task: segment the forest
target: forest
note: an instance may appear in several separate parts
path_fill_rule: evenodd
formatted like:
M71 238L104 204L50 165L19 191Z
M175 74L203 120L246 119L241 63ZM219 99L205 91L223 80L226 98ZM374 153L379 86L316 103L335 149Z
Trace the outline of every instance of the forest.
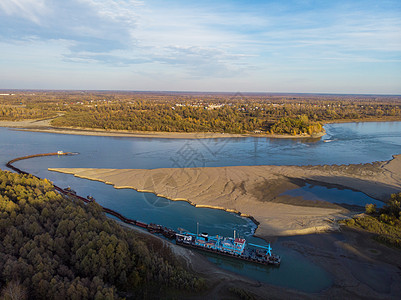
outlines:
M378 241L390 246L401 248L401 193L396 194L392 194L388 202L384 207L377 209L375 205L371 204L366 204L366 214L363 216L357 216L351 219L345 220L342 223L353 228L358 228L366 230L374 234L374 238Z
M46 119L54 117L51 124L56 127L67 127L109 130L175 132L257 133L298 135L320 133L323 129L322 124L329 122L365 120L401 120L401 97L395 96L298 95L260 94L232 95L228 94L176 93L102 92L71 91L67 92L36 91L35 93L23 92L0 96L0 120Z
M50 181L39 179L30 175L22 175L0 170L0 246L0 292L3 299L155 299L162 295L166 297L182 297L183 293L201 291L205 286L204 280L187 271L175 257L162 241L123 227L105 216L100 206L95 203L85 204L77 200L69 199L57 193Z

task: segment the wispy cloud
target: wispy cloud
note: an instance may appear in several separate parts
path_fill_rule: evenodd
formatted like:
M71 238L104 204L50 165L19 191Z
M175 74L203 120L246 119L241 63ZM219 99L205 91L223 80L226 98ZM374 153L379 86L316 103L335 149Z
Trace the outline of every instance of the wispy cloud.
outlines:
M46 0L2 0L0 3L0 11L2 11L7 15L11 16L15 16L27 19L37 24L40 24L42 19L48 14L50 13L50 9L46 4Z
M67 65L108 70L111 66L130 70L135 74L177 74L181 79L186 77L203 82L225 78L229 80L249 78L249 86L254 86L256 78L271 80L270 75L273 69L277 78L288 76L303 77L300 73L307 70L310 76L321 77L323 72L329 72L334 67L348 69L354 64L372 64L372 71L378 64L383 70L390 64L399 64L401 57L401 4L397 0L382 1L364 0L348 1L344 0L332 1L244 1L175 1L149 0L145 1L129 0L76 0L62 1L40 0L1 0L0 5L0 34L1 44L11 46L0 48L0 56L10 55L11 48L30 55L27 49L41 47L42 57L39 51L31 59L38 62L45 61L47 56L58 57L60 66ZM391 67L391 74L401 77L401 71L397 72L397 68ZM57 68L57 60L53 59L54 68ZM55 47L55 43L60 43L61 47Z
M26 36L34 34L43 40L56 39L66 39L74 41L75 48L70 49L73 52L87 51L100 52L106 50L127 48L131 46L132 42L131 30L135 27L137 16L134 9L141 3L137 1L128 1L106 0L99 1L87 0L52 1L38 0L40 1L28 0L5 0L5 2L0 2L0 6L4 11L0 13L6 26L5 30L0 30L0 34L3 38L12 40L25 39ZM10 25L15 27L10 29Z
M127 25L134 26L138 17L138 13L136 12L136 8L143 5L143 1L129 0L124 1L108 0L99 1L91 0L80 0L81 2L86 3L102 18L110 19L116 22L121 22Z
M243 59L248 57L247 55L239 54L233 54L220 49L191 46L171 46L163 48L164 54L154 58L161 63L177 66L185 66L187 71L182 74L184 76L190 76L193 78L201 78L209 76L218 77L228 77L237 76L245 70L247 66L243 64Z

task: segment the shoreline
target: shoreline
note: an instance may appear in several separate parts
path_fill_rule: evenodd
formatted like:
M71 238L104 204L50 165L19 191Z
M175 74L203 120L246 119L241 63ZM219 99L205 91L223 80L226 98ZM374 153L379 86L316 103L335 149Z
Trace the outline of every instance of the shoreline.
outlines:
M113 130L98 129L92 128L68 127L55 127L51 125L51 122L54 118L48 119L38 119L15 121L0 120L0 127L9 128L13 130L35 132L89 136L123 137L146 138L186 139L203 139L236 138L256 137L261 138L286 139L319 139L326 134L325 130L319 133L310 135L308 134L293 135L287 134L250 133L243 133L239 134L229 133L207 132L165 132L143 131ZM321 121L322 125L332 124L351 123L378 122L401 122L401 118L390 118L384 119L376 118L370 119L357 119L335 120Z
M401 266L399 253L370 239L369 234L348 228L340 228L340 232L319 233L308 235L301 235L288 237L278 241L282 246L298 252L305 258L325 269L333 278L333 284L328 288L318 292L304 292L297 290L285 288L269 283L264 283L220 269L201 256L186 249L172 246L173 252L178 251L183 262L190 264L197 271L205 276L211 276L211 282L217 282L207 294L195 298L202 299L206 296L222 298L221 290L228 287L236 287L251 291L256 295L262 298L282 299L283 297L312 299L319 298L363 298L367 296L378 299L396 299L401 292L400 282L401 278ZM393 159L379 163L388 163L395 159L395 154ZM253 232L255 236L265 238ZM151 191L146 191L157 194Z
M401 155L394 155L392 160L370 164L358 165L322 166L247 166L191 168L183 169L175 168L153 169L101 169L79 168L48 168L48 170L72 175L76 177L106 183L117 189L128 188L141 192L147 192L174 201L184 201L196 207L224 210L248 218L256 225L255 236L262 237L268 237L302 235L325 231L338 230L337 220L349 217L355 213L355 209L340 205L327 202L321 202L317 203L305 200L301 197L293 197L286 195L282 195L285 191L295 189L312 180L320 185L334 185L364 193L375 199L385 201L391 194L401 190ZM175 186L173 190L166 190L165 185L168 181ZM157 178L157 183L152 179Z
M175 248L184 254L185 262L192 266L196 265L194 269L210 278L208 275L216 271L224 277L217 286L222 287L232 287L232 279L236 278L235 286L242 288L262 298L282 299L283 295L295 298L313 299L318 298L340 298L363 297L369 294L379 299L396 299L401 291L399 283L401 276L399 272L401 265L396 263L399 259L399 252L393 248L389 248L371 239L369 233L338 225L338 231L323 231L295 232L281 236L269 235L263 232L259 233L259 225L253 234L255 236L270 242L273 237L277 243L283 247L298 253L311 262L328 272L332 280L332 284L323 290L315 292L306 292L298 289L284 288L272 283L262 282L228 271L219 269L205 259L203 265L208 265L204 274L197 263L203 259L194 253L188 257L191 250ZM359 165L357 170L349 170L353 176L358 176L359 171L363 173L370 170L374 165L385 173L390 173L390 177L395 176L396 182L401 183L401 154L393 155L393 159L372 164ZM77 177L113 184L115 188L133 188L127 184L117 185L112 183L111 177L113 169L102 169L109 175L101 180L92 178L88 176L76 175L71 168L69 173ZM167 198L168 194L158 190L156 185L153 191L146 185L146 191ZM220 290L214 288L207 294L212 296L219 295ZM342 170L343 166L330 167L331 172L338 172ZM127 169L122 171L121 175L125 178L130 176ZM309 168L305 166L297 169L309 172ZM325 166L311 166L312 169L321 168ZM336 223L336 219L326 219L332 223ZM156 169L156 174L160 174L161 169ZM378 177L379 181L383 181L385 177ZM289 173L296 169L288 168ZM374 274L373 278L365 275ZM230 168L230 173L236 168ZM178 196L174 200L181 200ZM133 189L140 191L139 187ZM256 166L255 170L261 167ZM144 173L138 176L143 177ZM209 170L214 168L204 168ZM376 174L372 174L375 179ZM191 193L196 192L191 189Z
M345 228L339 233L320 233L308 235L293 236L277 240L282 247L297 252L314 264L327 271L332 279L330 286L318 291L306 291L296 288L285 288L272 282L261 282L251 278L244 274L239 274L219 268L202 256L194 251L171 244L161 238L151 235L145 231L116 220L120 225L136 231L147 239L157 239L169 248L176 257L181 260L184 265L205 278L213 285L201 295L192 297L196 299L202 299L207 296L220 298L228 294L227 289L235 286L262 298L282 299L284 295L293 298L305 298L309 299L320 298L348 298L357 296L362 298L368 294L377 298L396 299L401 291L401 286L397 283L401 275L399 271L401 265L394 264L399 259L399 252L370 239L369 234L362 231ZM376 276L370 277L363 274L372 274L373 271ZM386 165L392 161L385 161Z
M67 134L71 135L94 136L119 137L149 138L183 139L208 139L212 138L216 139L225 138L242 138L253 137L264 138L287 139L317 139L325 135L327 133L323 133L314 135L291 135L269 134L257 134L249 133L239 134L227 133L205 132L141 132L119 131L112 131L96 129L61 128L55 128L43 129L15 128L13 129L18 131L41 132L46 133Z
M105 184L110 185L116 189L131 189L141 193L150 193L158 197L164 198L171 201L182 201L187 203L197 208L203 208L220 210L235 214L241 217L249 219L256 227L253 233L253 236L260 238L268 242L271 237L276 238L280 236L289 236L304 235L313 234L319 232L330 232L338 230L338 226L333 226L335 227L329 225L310 228L306 228L301 230L298 229L294 231L286 231L281 235L269 235L267 236L258 234L257 232L261 223L253 215L249 214L244 214L237 210L219 206L204 204L197 204L186 198L174 198L167 195L160 194L155 191L151 190L147 190L141 189L131 186L117 186L115 183L100 179L93 179L95 178L76 174L76 173L68 171L60 170L60 168L48 168L48 171L72 175L75 177L87 180L101 182Z
M20 131L38 132L75 135L90 136L126 137L145 138L160 138L181 139L185 139L234 138L240 138L255 137L264 138L287 139L316 139L320 138L326 134L325 131L320 133L311 135L307 134L298 135L253 133L234 134L232 133L202 132L169 132L137 131L115 130L110 130L87 128L61 127L54 127L49 124L52 119L47 119L43 120L6 121L0 121L0 127L5 127Z
M401 122L401 118L393 117L395 118L388 118L384 119L376 118L354 119L345 119L323 121L321 122L323 126L327 124L334 124L353 123L361 123L368 122L366 123L375 122Z
M191 205L197 208L206 208L211 209L222 210L227 212L236 214L241 217L250 219L256 226L255 233L260 223L252 216L247 214L244 214L239 211L232 209L227 208L218 206L206 205L198 204L194 203L187 199L183 198L174 198L159 194L151 190L143 190L130 186L116 186L114 183L98 179L95 179L81 175L77 175L72 172L65 172L60 170L56 168L48 168L48 171L72 175L75 177L92 181L101 182L105 184L113 186L113 188L118 189L132 189L138 192L143 193L147 193L154 194L155 196L167 199L171 201L181 201L186 202Z
M186 198L175 198L164 195L151 190L144 190L136 188L132 186L118 186L114 183L99 179L95 179L93 178L75 174L74 172L63 171L57 168L48 168L48 171L71 175L75 177L87 180L99 182L109 185L116 189L131 189L136 191L140 193L149 193L162 198L172 201L180 201L185 202L197 208L203 208L219 210L225 211L229 213L233 213L241 217L245 218L249 220L255 225L255 229L253 232L253 236L257 237L269 242L270 238L276 238L282 236L291 236L306 235L318 233L325 233L329 232L338 231L339 225L334 226L334 221L330 220L329 224L325 225L317 226L310 228L299 229L283 231L281 235L270 235L258 234L258 230L261 223L253 215L249 214L244 214L237 210L224 207L206 204L197 204ZM351 217L351 215L346 214L342 214L341 219ZM333 217L333 220L338 218Z

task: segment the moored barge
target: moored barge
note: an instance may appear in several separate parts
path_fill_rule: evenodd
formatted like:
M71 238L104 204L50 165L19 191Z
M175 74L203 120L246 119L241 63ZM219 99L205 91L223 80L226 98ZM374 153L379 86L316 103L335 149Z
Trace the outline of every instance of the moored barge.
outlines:
M235 230L234 233L234 237L210 236L206 233L196 234L184 231L176 234L176 244L218 254L224 255L251 262L267 265L279 266L281 262L281 258L277 255L271 252L272 249L269 242L267 247L249 243L247 244L246 240L241 238L235 237Z

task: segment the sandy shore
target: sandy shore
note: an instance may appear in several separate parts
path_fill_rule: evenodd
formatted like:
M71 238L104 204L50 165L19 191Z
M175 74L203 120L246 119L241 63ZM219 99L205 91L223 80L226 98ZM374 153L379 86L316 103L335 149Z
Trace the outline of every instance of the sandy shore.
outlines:
M163 239L150 234L142 229L119 222L123 226L128 227L140 233L143 239L157 239L172 250L177 259L189 268L207 280L208 289L200 294L187 296L188 299L238 299L228 290L232 288L241 289L252 295L257 299L375 299L398 299L401 292L401 263L399 250L387 247L372 240L369 233L365 233L357 230L342 228L340 233L329 233L279 238L276 242L287 248L297 251L308 260L326 270L332 278L333 285L322 291L311 293L294 290L264 283L222 269L209 261L197 251L175 245Z
M50 123L52 119L48 119L46 120L34 120L12 121L0 121L0 127L5 127L14 128L18 130L25 131L39 132L63 134L79 135L98 136L127 137L152 138L192 139L219 138L241 138L246 137L277 138L289 139L310 138L319 138L326 133L316 134L312 136L307 134L299 135L262 134L234 134L226 133L204 132L156 132L113 130L109 130L86 128L60 127L53 127Z
M188 200L209 203L215 206L230 208L235 211L239 207L245 207L260 223L257 234L264 238L274 235L285 234L289 231L293 234L311 232L320 224L326 229L333 228L333 220L345 213L343 208L334 206L329 208L307 206L302 199L277 197L284 190L297 187L304 181L312 180L321 184L334 184L363 191L379 198L386 199L389 194L401 190L401 155L397 155L391 161L360 165L298 167L294 166L271 166L181 169L129 170L103 169L53 169L55 170L109 183L119 180L117 187L131 187L151 191L175 199L186 196ZM207 279L209 289L198 296L193 295L188 299L234 299L234 295L229 292L230 288L242 289L259 299L398 299L401 292L401 263L399 250L387 247L371 239L371 234L361 231L341 227L339 233L325 233L296 236L280 237L274 242L298 252L311 262L326 270L332 279L333 285L322 291L313 293L303 292L264 283L220 269L195 251L167 243L178 258L190 268ZM195 176L193 180L189 176Z
M49 168L50 171L55 171L74 175L81 178L100 181L112 185L116 188L130 188L143 192L150 192L169 199L186 201L198 207L207 207L235 212L245 216L252 216L259 224L257 235L262 237L307 234L321 231L337 229L336 219L347 217L350 212L343 207L326 202L317 202L307 201L300 197L293 197L281 194L287 190L298 188L306 182L310 182L347 188L362 192L376 199L385 200L393 193L401 191L401 155L396 155L393 160L369 164L330 166L248 166L205 168L191 168L183 169L171 168L147 170L139 169L121 169Z
M32 120L12 121L7 121L1 120L0 123L0 127L18 128L41 129L45 129L50 127L50 123L52 119L45 119L43 120Z

